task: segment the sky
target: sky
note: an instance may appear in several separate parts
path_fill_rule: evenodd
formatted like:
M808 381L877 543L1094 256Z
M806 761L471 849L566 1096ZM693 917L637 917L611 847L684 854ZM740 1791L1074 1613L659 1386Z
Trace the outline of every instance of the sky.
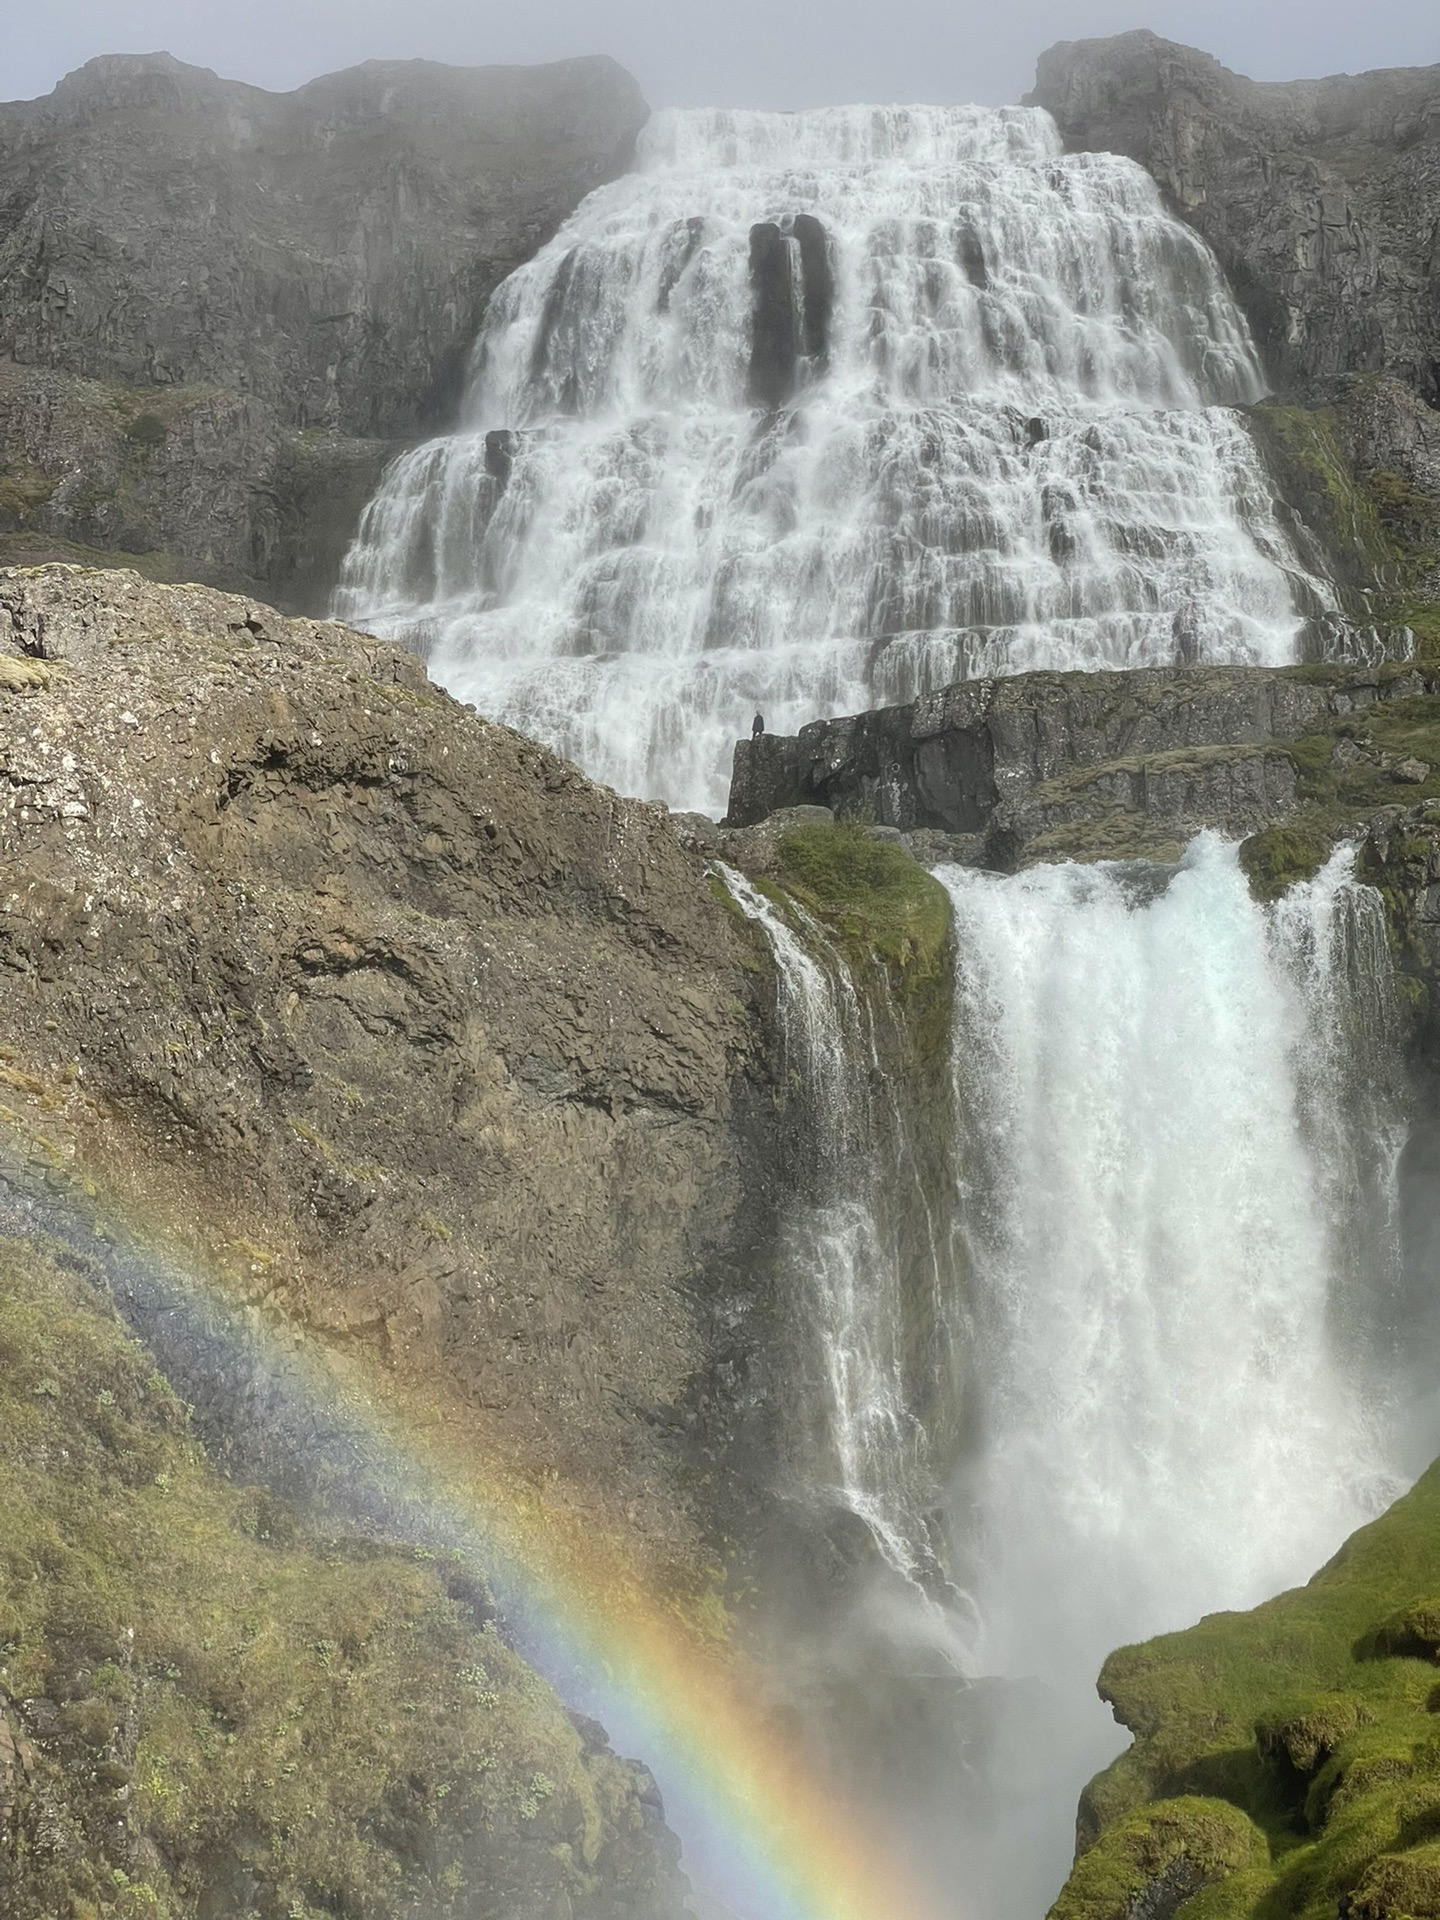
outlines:
M1036 56L1054 41L1103 35L1141 26L1208 51L1256 79L1282 79L1440 61L1440 4L1431 0L1093 0L705 0L402 0L42 0L0 0L0 100L46 93L62 75L99 53L161 51L269 89L288 89L314 76L372 58L426 58L464 65L541 61L594 52L610 53L637 75L652 105L748 105L781 108L860 101L1008 102L1030 87Z

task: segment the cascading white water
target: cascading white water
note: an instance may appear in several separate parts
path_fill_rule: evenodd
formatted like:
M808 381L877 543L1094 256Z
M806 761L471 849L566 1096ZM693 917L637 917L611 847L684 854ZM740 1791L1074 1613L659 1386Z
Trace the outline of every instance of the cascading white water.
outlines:
M1225 1606L1247 1606L1305 1577L1400 1488L1394 1441L1406 1410L1391 1403L1398 1155L1404 1132L1393 983L1380 898L1353 880L1349 852L1268 908L1253 901L1234 846L1205 834L1178 868L1047 866L1013 877L941 868L955 914L954 1104L908 1117L895 1087L894 1139L921 1118L951 1141L955 1175L948 1220L931 1229L928 1274L898 1259L885 1205L895 1178L872 1121L879 1064L863 1001L822 928L726 869L731 894L765 932L776 961L786 1070L812 1121L815 1191L788 1224L784 1283L820 1365L786 1384L822 1404L825 1447L802 1463L823 1482L809 1490L860 1517L909 1595L857 1593L856 1686L879 1685L891 1721L911 1728L915 1776L886 1760L903 1784L897 1816L944 1883L957 1874L987 1920L1037 1920L1067 1871L1076 1794L1120 1744L1092 1686L1109 1650ZM919 1411L914 1351L930 1367L929 1406L955 1399L943 1434ZM952 1702L921 1736L915 1677L925 1694ZM832 1675L851 1655L845 1624L822 1653ZM951 1482L949 1541L937 1538L932 1503ZM964 1261L943 1258L947 1226L965 1243Z
M437 676L484 711L534 734L623 790L720 811L731 744L758 706L775 732L980 673L1194 662L1282 663L1294 658L1305 612L1335 606L1326 586L1302 574L1248 436L1226 405L1258 398L1262 384L1244 322L1200 240L1166 213L1147 174L1114 155L1063 155L1053 122L1037 109L848 108L797 114L659 113L642 138L639 171L591 195L552 243L496 291L479 345L461 432L408 453L390 469L347 560L336 611L365 627L424 645Z
M1065 1813L1085 1775L1118 1744L1089 1688L1107 1651L1223 1607L1246 1607L1307 1576L1399 1488L1390 1464L1395 1411L1385 1405L1383 1335L1395 1272L1393 1182L1402 1130L1393 1082L1393 994L1379 897L1351 881L1347 853L1271 910L1253 902L1233 848L1206 834L1162 891L1157 871L1059 865L1005 879L942 868L955 909L958 959L959 1206L972 1253L983 1445L961 1474L955 1535L982 1628L978 1663L990 1674L1039 1676L1056 1691L1046 1738L1074 1727L1075 1752L1033 1790L1030 1829L1011 1795L1000 1911L1034 1914L1053 1893L1069 1863Z
M735 901L765 932L779 975L778 1009L786 1079L799 1095L810 1165L807 1200L787 1222L781 1261L800 1297L795 1318L804 1328L795 1397L804 1402L804 1375L815 1383L809 1422L820 1429L820 1443L806 1464L811 1496L833 1501L864 1523L885 1563L920 1596L936 1584L936 1546L927 1518L942 1491L917 1403L923 1397L907 1366L907 1321L913 1310L893 1223L896 1209L926 1210L926 1198L907 1155L903 1119L893 1108L883 1116L871 1112L871 1087L884 1088L872 1013L818 924L794 904L803 940L757 887L724 865L718 870ZM942 1324L932 1315L925 1364L944 1368ZM931 1244L929 1296L934 1299L937 1253Z

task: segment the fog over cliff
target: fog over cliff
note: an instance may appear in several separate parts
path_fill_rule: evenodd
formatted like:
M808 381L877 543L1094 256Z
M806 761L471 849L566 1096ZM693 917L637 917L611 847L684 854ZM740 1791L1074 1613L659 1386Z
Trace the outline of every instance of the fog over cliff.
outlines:
M631 69L655 105L746 105L781 109L856 100L1013 101L1029 84L1035 51L1051 43L1142 27L1211 50L1230 67L1267 81L1440 61L1440 24L1430 0L1385 0L1364 10L1324 0L1303 9L1303 34L1288 0L1146 0L1026 0L1000 11L972 1L915 0L885 18L854 0L821 7L812 0L744 0L725 8L659 5L655 0L547 0L522 8L430 0L399 10L376 0L260 1L244 9L193 6L185 0L57 0L8 30L0 50L0 98L20 98L44 92L66 72L99 53L167 50L184 60L269 88L290 88L324 72L369 59L427 58L463 65L554 60L589 51L609 53Z

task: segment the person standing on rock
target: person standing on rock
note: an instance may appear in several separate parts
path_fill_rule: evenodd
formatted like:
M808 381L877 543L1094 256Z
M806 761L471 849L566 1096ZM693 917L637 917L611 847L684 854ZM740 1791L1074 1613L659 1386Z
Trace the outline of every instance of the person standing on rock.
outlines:
M765 732L765 724L762 712L757 712L754 717L752 728L752 739L757 739Z

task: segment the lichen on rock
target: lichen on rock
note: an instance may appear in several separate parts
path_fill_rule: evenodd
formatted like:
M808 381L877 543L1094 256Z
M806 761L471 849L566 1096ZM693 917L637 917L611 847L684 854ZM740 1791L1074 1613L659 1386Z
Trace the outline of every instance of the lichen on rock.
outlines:
M307 1532L282 1500L221 1478L194 1438L185 1409L111 1310L102 1283L71 1252L0 1238L0 1817L0 1905L9 1920L180 1920L235 1911L268 1920L325 1912L431 1920L476 1914L548 1920L559 1910L596 1920L679 1920L686 1889L647 1774L611 1754L506 1644L474 1570L440 1555Z

